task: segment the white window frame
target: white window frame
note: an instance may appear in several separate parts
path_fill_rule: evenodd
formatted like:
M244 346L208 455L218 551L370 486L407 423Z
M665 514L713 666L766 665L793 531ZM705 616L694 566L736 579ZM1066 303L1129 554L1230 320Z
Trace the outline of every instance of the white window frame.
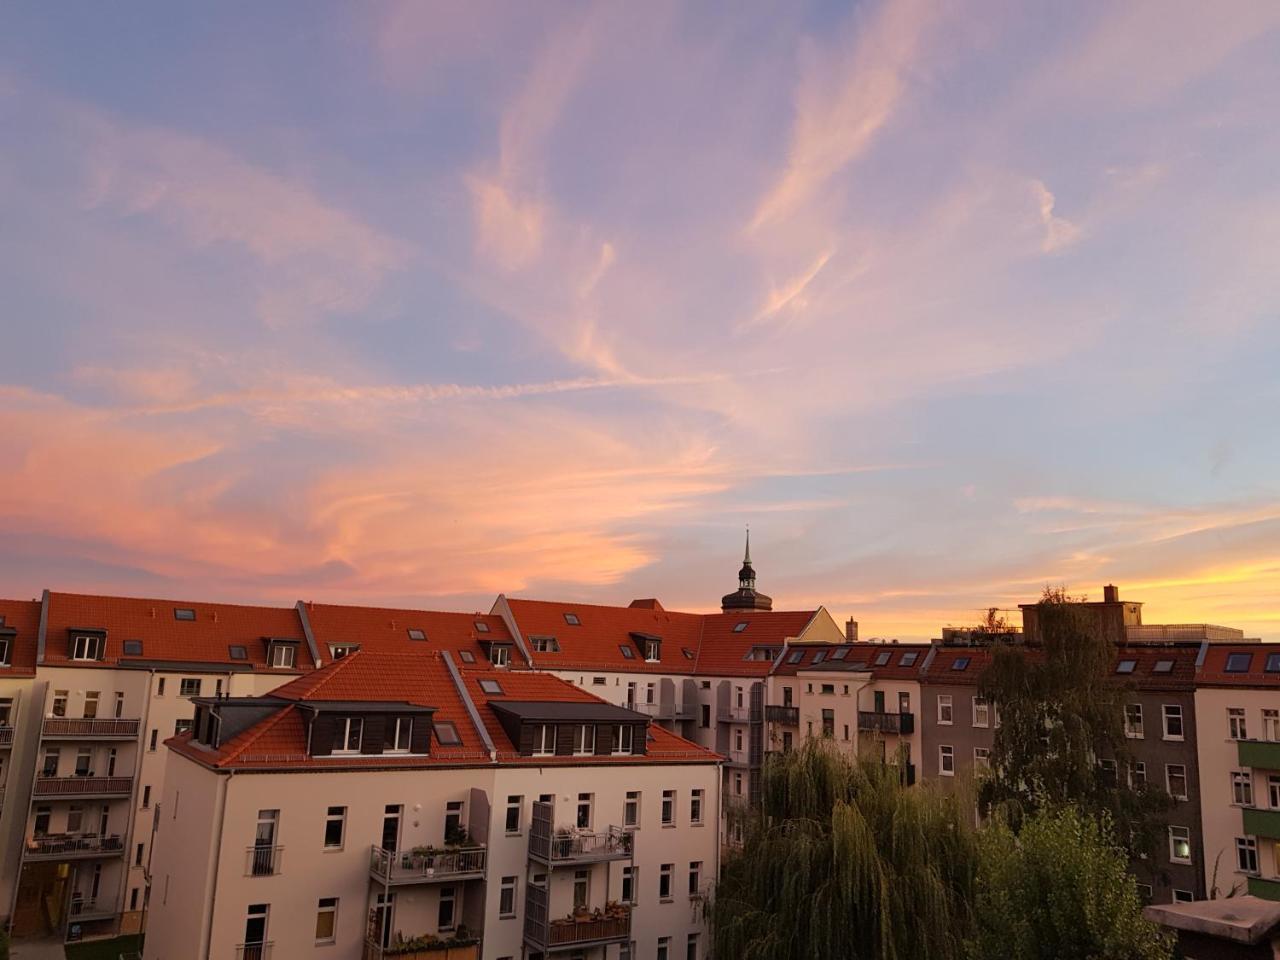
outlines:
M514 876L506 876L501 878L498 911L499 918L503 919L514 918L517 914L518 875ZM510 909L504 909L503 898L510 894Z
M331 921L330 925L331 933L328 937L316 936L314 942L318 944L331 944L336 942L337 932L337 921L339 902L339 898L335 897L319 898L317 905L316 925L317 933L321 917L325 914L329 914ZM327 902L330 906L324 906Z
M517 836L521 834L523 826L523 815L524 799L523 795L509 795L506 806L506 813L504 817L504 831L507 836ZM514 830L510 824L510 814L514 810L516 815Z
M589 756L594 755L596 746L596 726L592 724L581 724L574 727L574 756Z
M337 729L341 731L341 737L335 737L335 745L331 753L337 755L354 755L360 753L363 742L363 717L345 716L338 718ZM354 724L357 742L354 748L349 746ZM341 747L336 746L340 741Z
M615 734L612 747L612 753L616 755L626 755L634 753L634 741L635 727L629 723L615 726Z
M1185 764L1165 764L1166 784L1166 790L1173 799L1181 801L1189 799L1189 785L1187 768ZM1183 792L1179 794L1175 793L1172 786L1172 771L1176 768L1180 768L1183 786Z
M690 813L690 819L691 825L700 825L704 823L704 813L705 793L702 788L691 790Z
M674 899L673 894L673 887L674 867L673 863L660 864L659 870L658 887L658 896L659 902L664 903L670 902Z
M954 777L955 773L955 756L954 747L950 745L939 745L939 764L938 768L940 776Z
M624 795L623 824L624 828L633 829L640 829L640 817L641 791L627 791Z
M296 665L296 648L290 644L275 643L271 648L271 661L270 668L275 669L293 669Z
M346 836L346 826L347 806L330 806L326 808L325 829L323 836L323 848L328 851L338 851L344 849ZM339 842L335 844L328 843L328 827L335 822L339 823ZM332 813L338 809L340 813Z
M105 638L94 635L76 635L73 641L71 659L77 661L97 661L103 658L105 643Z
M660 822L663 827L674 827L676 823L676 790L662 790L660 813Z
M389 739L391 745L387 746L384 742L384 754L407 754L411 751L412 743L413 718L406 716L396 716L391 719L391 731L392 735ZM404 746L400 747L401 733L404 733ZM384 741L388 739L384 735Z
M1280 709L1264 708L1261 710L1262 724L1262 739L1271 742L1280 741Z
M1227 707L1228 725L1228 738L1235 741L1248 740L1247 729L1247 713L1244 707Z
M1231 775L1232 793L1232 804L1240 806L1253 807L1253 794L1252 775L1250 771L1232 771Z
M1142 703L1130 703L1125 705L1124 722L1124 728L1125 736L1130 739L1144 739L1144 720Z
M990 748L984 747L974 747L974 765L976 769L990 769Z
M1189 864L1193 862L1193 852L1191 848L1191 833L1189 827L1177 825L1168 825L1168 848L1170 863ZM1187 857L1181 857L1175 853L1176 845L1179 840L1185 840L1187 849Z
M555 724L539 724L532 753L533 756L551 756L555 754L557 734L557 728Z
M1162 704L1162 738L1167 741L1185 741L1185 717L1181 705L1175 704ZM1170 734L1170 720L1176 716L1179 728L1181 732L1177 734Z
M1237 872L1255 876L1259 874L1258 844L1254 837L1236 837Z
M954 719L954 712L952 695L947 695L939 694L937 697L937 721L938 725L953 725Z
M990 707L989 702L980 697L974 696L972 699L972 725L976 728L988 728L990 721Z

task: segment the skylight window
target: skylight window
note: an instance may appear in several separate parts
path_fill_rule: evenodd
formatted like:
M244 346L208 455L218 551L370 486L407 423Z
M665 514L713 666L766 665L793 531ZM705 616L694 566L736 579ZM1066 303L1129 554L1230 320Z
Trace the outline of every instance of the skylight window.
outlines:
M684 657L689 660L694 660L694 652L685 646L681 651Z
M826 655L826 651L819 650L815 654L812 662L815 665L820 664L824 660Z
M577 626L581 624L581 621L576 613L566 612L563 616L567 625Z
M883 651L876 656L874 663L877 666L884 666L889 663L892 655L890 651Z
M1120 660L1116 668L1116 674L1132 674L1136 665L1136 661L1132 659Z
M906 652L901 655L900 662L900 666L911 666L916 662L918 655L916 652Z
M444 721L433 723L436 738L439 744L444 745L460 745L462 742L456 727L452 722Z
M459 656L464 663L475 663L475 657L472 651L468 650L459 650Z
M501 685L497 680L487 679L481 679L479 682L480 689L487 694L502 694L503 690Z
M746 621L742 621L735 624L733 628L733 632L740 633L744 631L750 623Z
M407 631L408 639L416 641L424 641L428 638L423 630L415 628L409 628Z
M1246 653L1232 653L1227 656L1225 668L1225 672L1234 673L1248 673L1251 666L1252 658L1252 654Z
M957 672L966 670L970 662L970 657L958 657L953 662L951 668L952 670Z
M241 645L228 645L228 655L231 660L247 660L248 658L246 646Z
M1265 671L1271 673L1280 673L1280 653L1271 653L1266 656Z
M191 608L174 608L174 616L176 620L183 621L194 621L196 618L195 610Z
M1167 659L1163 659L1156 662L1152 669L1152 673L1163 674L1171 673L1175 661Z
M792 652L788 659L791 664L796 664L800 663L804 656L804 650L797 650Z
M620 644L619 649L623 657L627 659L634 659L635 655L635 651L629 646Z
M841 647L832 652L831 659L835 661L841 661L845 660L849 652L849 648L845 647Z
M475 620L474 625L477 632L484 633L490 632L490 628L487 622L480 620Z
M125 640L123 644L123 654L131 656L140 656L143 652L143 645L141 640Z

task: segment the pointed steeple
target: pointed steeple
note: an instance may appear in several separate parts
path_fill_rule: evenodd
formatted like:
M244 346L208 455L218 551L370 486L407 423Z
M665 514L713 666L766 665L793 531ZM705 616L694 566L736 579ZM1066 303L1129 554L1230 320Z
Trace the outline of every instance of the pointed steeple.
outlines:
M750 533L748 524L746 535L743 564L739 572L739 587L735 592L722 597L722 610L726 612L733 610L771 610L772 606L771 598L758 592L755 587L756 577L750 554Z

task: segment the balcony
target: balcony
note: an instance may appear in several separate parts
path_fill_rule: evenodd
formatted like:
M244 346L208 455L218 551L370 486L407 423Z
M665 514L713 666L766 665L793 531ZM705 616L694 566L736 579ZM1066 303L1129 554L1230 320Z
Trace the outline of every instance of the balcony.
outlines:
M625 706L629 709L645 714L655 720L671 720L675 718L677 712L676 705L670 702L664 703L629 703Z
M527 888L524 933L525 942L544 954L567 950L576 950L629 941L631 934L631 912L629 907L615 903L603 910L588 910L582 907L564 918L548 919L548 894L545 888L531 884Z
M269 941L238 944L235 949L235 960L270 960L272 953L273 942Z
M370 855L370 872L372 878L382 884L397 885L469 880L483 878L486 866L487 850L483 847L470 847L451 849L392 852L373 846Z
M1243 808L1243 833L1254 836L1280 840L1280 810L1276 810L1253 808Z
M1248 893L1257 897L1274 901L1280 901L1280 880L1266 879L1259 877L1248 877Z
M25 852L25 860L50 860L83 859L98 857L122 855L123 845L120 835L109 835L105 836L70 834L56 834L28 839Z
M717 719L723 722L742 723L748 723L751 719L751 712L749 706L723 706L718 708L717 713Z
M613 825L602 832L566 827L552 828L553 807L552 803L536 802L533 806L533 817L530 825L529 858L551 867L577 865L626 859L632 856L633 835Z
M765 706L765 721L791 726L799 726L799 711L797 706Z
M46 739L105 740L129 740L137 738L140 724L139 719L91 719L47 718L43 721L42 736Z
M7 748L12 746L14 735L14 730L12 726L5 724L0 726L0 748Z
M261 877L278 875L281 871L283 846L256 845L246 848L245 876L256 877Z
M73 920L83 922L114 917L116 914L114 902L102 901L92 898L73 897L69 905L69 917Z
M38 797L71 799L76 798L127 797L132 793L132 778L120 777L70 776L72 777L41 777L35 780L33 794Z
M865 711L858 711L858 730L877 732L884 734L907 735L914 733L914 713Z
M1241 766L1262 769L1280 770L1280 742L1276 742L1252 740L1240 740L1238 744L1238 761Z
M423 937L405 941L398 932L390 947L383 948L376 935L376 931L371 931L371 935L366 937L362 960L430 960L480 960L479 938L464 938L444 939Z
M745 748L740 750L729 750L725 753L727 765L735 767L747 767L750 765L748 752Z

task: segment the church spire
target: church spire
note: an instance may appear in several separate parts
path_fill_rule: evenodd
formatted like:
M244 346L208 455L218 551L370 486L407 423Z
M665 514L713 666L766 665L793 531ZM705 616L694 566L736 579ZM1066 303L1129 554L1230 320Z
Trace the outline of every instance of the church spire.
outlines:
M744 555L744 565L750 566L751 562L750 553L750 536L749 523L746 526L746 539Z
M756 590L756 574L752 564L750 552L750 533L748 524L746 532L743 563L739 573L739 587L735 592L722 598L722 610L726 612L733 610L771 610L772 599Z

